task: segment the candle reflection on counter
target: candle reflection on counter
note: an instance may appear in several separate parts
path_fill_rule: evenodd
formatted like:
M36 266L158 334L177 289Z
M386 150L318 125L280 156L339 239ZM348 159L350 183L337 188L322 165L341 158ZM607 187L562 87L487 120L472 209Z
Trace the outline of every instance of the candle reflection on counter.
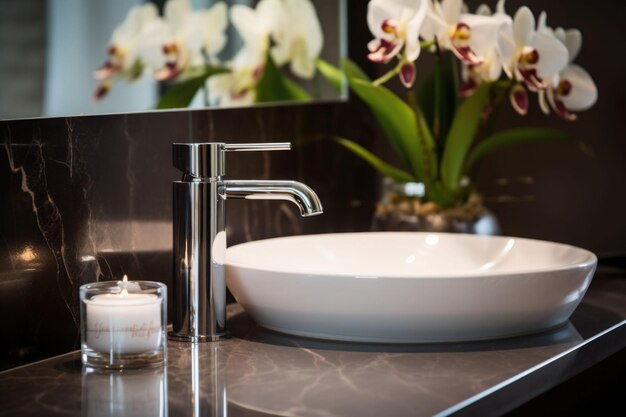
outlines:
M136 369L119 371L101 370L83 366L82 377L82 417L166 417L168 413L167 386L167 367Z

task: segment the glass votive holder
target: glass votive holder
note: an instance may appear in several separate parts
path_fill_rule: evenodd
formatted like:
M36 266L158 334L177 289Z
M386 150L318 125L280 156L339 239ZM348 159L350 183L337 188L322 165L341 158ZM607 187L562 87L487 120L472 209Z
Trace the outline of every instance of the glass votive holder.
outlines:
M84 366L82 372L82 388L81 417L168 417L167 368L163 367L135 369L115 370L100 369Z
M85 284L80 287L81 337L81 358L83 364L91 367L120 369L162 365L166 362L167 290L165 284L149 281L128 281L125 275L124 281L108 281Z

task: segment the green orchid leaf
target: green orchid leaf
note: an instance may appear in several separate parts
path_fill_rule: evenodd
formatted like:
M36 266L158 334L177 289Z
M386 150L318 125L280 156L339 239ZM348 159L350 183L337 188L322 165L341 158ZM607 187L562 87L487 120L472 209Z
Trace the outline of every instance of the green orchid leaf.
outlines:
M418 136L423 154L423 158L422 158L425 171L428 175L424 179L427 186L431 183L431 181L437 178L438 168L439 163L435 146L436 145L427 122L419 106L415 106L414 110L417 123Z
M427 177L423 159L426 152L418 135L418 130L416 116L411 107L386 88L382 86L373 85L359 68L352 61L344 60L343 69L351 89L356 95L368 105L392 146L402 160L410 169L417 180L425 181ZM428 126L423 126L421 130L427 130Z
M343 91L345 80L344 76L341 70L337 67L318 57L315 62L317 68L320 72L330 83L337 92L341 94Z
M458 81L458 76L456 66L456 59L451 52L447 51L435 62L435 68L421 83L418 92L418 102L440 149L444 148L447 135L452 121L459 104Z
M219 67L206 67L200 74L172 86L161 98L155 107L157 109L162 109L181 108L188 107L191 102L198 91L200 89L204 86L206 81L210 76L230 72L228 69Z
M484 83L469 97L459 106L451 126L446 141L446 146L444 150L441 167L441 176L443 184L448 190L453 191L458 189L465 162L465 158L474 139L480 123L483 110L489 99L492 83Z
M465 172L468 172L474 168L476 164L486 156L494 152L508 147L527 144L551 141L563 141L575 144L585 153L589 153L589 151L584 143L565 132L555 129L531 127L525 127L523 128L516 128L500 131L482 140L468 155Z
M257 93L256 102L305 101L311 100L309 94L302 88L282 74L269 53L268 54L266 64L261 78L257 86Z
M356 78L361 80L370 82L371 80L366 73L362 71L358 65L352 61L348 59L344 59L342 62L342 68L345 74L349 77Z
M335 140L340 144L348 149L363 159L384 176L389 177L398 182L406 182L415 181L415 178L407 172L397 168L381 159L360 145L350 140L343 138L336 138Z

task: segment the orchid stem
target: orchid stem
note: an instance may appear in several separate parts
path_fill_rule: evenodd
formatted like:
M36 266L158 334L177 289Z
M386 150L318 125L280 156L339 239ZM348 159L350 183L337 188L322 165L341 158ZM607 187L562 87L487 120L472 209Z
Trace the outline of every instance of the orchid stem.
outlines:
M392 69L377 79L372 82L372 85L377 86L379 86L386 82L399 73L401 69L403 62L401 59L398 64Z

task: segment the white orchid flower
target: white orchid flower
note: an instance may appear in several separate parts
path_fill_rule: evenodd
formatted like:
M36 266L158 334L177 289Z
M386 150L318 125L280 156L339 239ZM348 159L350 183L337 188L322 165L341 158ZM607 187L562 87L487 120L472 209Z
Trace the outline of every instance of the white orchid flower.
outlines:
M485 6L481 6L480 13L476 14L463 13L463 0L436 0L429 4L425 21L420 33L423 39L437 42L440 48L451 50L464 64L474 66L482 64L488 55L492 55L498 27L507 16L503 13L485 14ZM498 3L498 9L503 9L503 0Z
M368 48L370 52L368 56L371 61L386 63L399 54L404 49L404 53L401 60L402 64L399 77L405 86L410 87L415 81L415 67L414 62L418 57L420 53L419 33L426 14L427 0L371 0L368 6L367 20L369 28L375 39L368 43Z
M521 81L532 91L538 91L546 88L549 84L565 67L568 61L568 52L564 45L552 34L547 31L535 29L535 20L531 11L526 7L521 7L516 13L511 25L505 24L500 27L498 35L498 46L504 70L509 77Z
M101 98L109 91L111 84L111 77L121 75L132 81L142 75L145 65L142 59L142 52L150 41L150 34L154 26L158 26L161 21L156 7L151 2L143 5L132 7L122 23L112 33L107 51L108 57L106 62L94 72L94 78L103 81L94 94L96 100Z
M210 104L225 107L253 104L256 99L256 87L262 75L264 66L264 61L259 61L258 56L258 51L254 51L243 48L237 54L231 62L226 65L232 70L228 73L218 74L214 75L207 80L207 85Z
M488 6L483 4L477 8L476 14L461 14L460 21L472 29L471 36L467 45L473 56L479 59L479 63L472 65L471 61L463 60L461 96L469 96L482 82L494 81L500 78L502 71L502 64L498 49L498 32L501 25L511 24L512 20L506 13L504 9L505 0L500 0L497 5L496 10L493 14Z
M231 20L243 41L243 47L227 65L231 72L212 76L207 81L209 100L212 105L227 106L245 105L253 103L256 98L256 87L263 74L270 45L270 36L272 31L283 18L280 13L283 13L281 0L261 0L254 9L244 5L235 5L231 7L230 14Z
M276 44L272 49L272 56L278 66L289 62L291 70L297 76L308 79L312 78L315 72L315 61L321 53L323 45L323 33L314 7L310 0L282 0L273 4L281 8L276 11L276 16L280 19L272 31L272 36Z
M577 119L577 115L571 112L585 110L591 107L597 100L598 93L597 88L592 78L587 71L573 62L578 55L582 45L582 33L576 29L565 30L561 27L553 31L545 25L545 15L541 14L539 26L539 30L552 32L567 48L569 55L568 65L563 69L545 91L540 91L539 102L544 113L548 114L551 108L560 116L566 120L572 121Z
M270 34L280 21L284 19L282 15L284 12L281 6L280 0L261 0L257 5L255 9L242 5L235 5L230 8L230 18L235 28L238 32L243 42L243 49L246 53L241 52L240 57L234 61L245 61L248 66L251 62L264 67L270 44Z
M187 68L200 66L215 60L215 56L221 51L226 43L225 31L228 25L226 4L222 2L218 2L206 10L192 10L189 0L169 0L164 6L164 16L169 32L162 44L162 51L165 56L165 65L154 75L157 79L164 80L176 77Z

